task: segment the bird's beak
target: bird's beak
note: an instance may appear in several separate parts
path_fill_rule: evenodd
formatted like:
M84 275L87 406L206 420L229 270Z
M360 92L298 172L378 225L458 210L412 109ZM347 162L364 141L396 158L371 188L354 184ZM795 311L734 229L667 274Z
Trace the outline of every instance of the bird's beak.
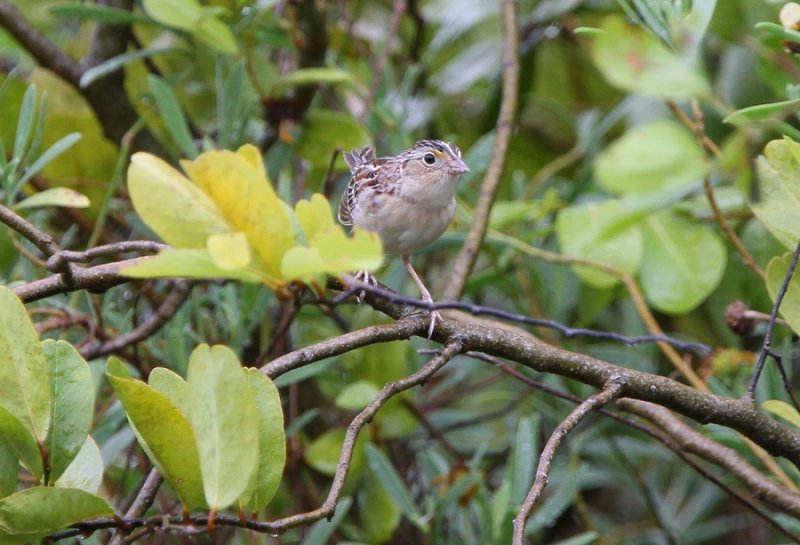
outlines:
M457 158L451 158L448 163L448 169L451 174L455 175L459 175L470 171L469 167L466 164L461 158L455 157Z

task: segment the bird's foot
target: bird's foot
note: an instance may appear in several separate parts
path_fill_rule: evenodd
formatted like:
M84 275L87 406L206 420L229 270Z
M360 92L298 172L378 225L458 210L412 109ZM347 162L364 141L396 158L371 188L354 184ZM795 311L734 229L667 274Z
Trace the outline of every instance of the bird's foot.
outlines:
M378 286L378 281L369 271L365 270L360 270L353 276L356 281L362 282L371 286L376 287ZM363 303L366 293L363 289L356 295L356 299L359 304Z
M427 338L431 339L437 321L443 320L442 316L438 311L434 309L435 310L429 310L430 319ZM422 301L428 303L433 304L435 303L430 295L426 293L427 294L423 294Z

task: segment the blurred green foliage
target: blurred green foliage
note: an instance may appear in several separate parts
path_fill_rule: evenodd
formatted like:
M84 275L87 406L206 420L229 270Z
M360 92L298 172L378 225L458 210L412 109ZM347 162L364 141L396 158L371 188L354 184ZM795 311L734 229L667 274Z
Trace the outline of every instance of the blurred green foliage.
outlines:
M769 193L800 173L795 143L773 143L753 167L768 140L799 137L800 62L783 47L786 34L759 23L778 23L779 2L753 0L519 0L518 6L520 73L518 113L490 226L507 237L488 237L463 298L505 310L628 335L647 334L646 325L620 275L533 258L519 249L526 246L598 262L634 279L664 332L726 349L693 365L717 394L740 396L764 326L738 337L725 325L725 307L734 300L768 313L796 238L775 232L800 217L796 201ZM217 148L234 150L247 143L258 145L279 198L293 204L319 190L335 201L347 178L346 165L332 153L373 144L380 154L394 154L427 136L452 141L461 148L472 171L460 183L458 216L451 230L417 258L434 295L448 283L449 264L463 241L491 153L500 101L503 37L499 2L480 0L409 0L400 14L392 1L135 1L132 13L76 1L28 0L13 3L30 22L66 53L80 58L91 49L91 30L97 22L131 23L136 41L126 52L94 67L80 85L95 85L121 66L127 96L141 118L128 135L149 129L169 162ZM344 494L333 519L284 533L281 543L510 543L510 522L528 488L543 440L572 407L468 358L460 358L424 388L406 392L384 407L359 440ZM600 419L573 432L557 458L545 499L527 525L532 543L783 543L771 529L651 439L618 424ZM131 143L104 139L103 124L77 90L42 68L8 35L0 31L0 57L6 74L0 96L0 174L4 202L18 207L23 197L60 186L88 196L90 209L19 208L21 212L65 248L81 250L96 243L155 237L133 211L121 182ZM288 466L274 500L258 516L269 519L317 508L326 495L348 421L386 383L406 375L429 356L413 352L425 344L418 341L366 347L289 373L277 380L287 415ZM316 306L305 300L280 300L263 286L210 282L194 286L191 298L160 331L122 356L142 374L163 365L185 377L192 350L201 343L227 345L248 365L380 320L370 308ZM105 361L89 361L99 401L92 434L106 468L104 497L127 498L147 472L121 405L104 379ZM104 293L43 301L33 307L90 317L108 335L129 331L168 294L168 283L122 285ZM656 348L562 338L537 329L545 340L637 370L670 375L674 368ZM0 272L4 283L28 281L45 273L19 253L30 245L3 227L0 231ZM716 220L702 190L707 176L721 211L767 277L767 283L748 267ZM702 114L704 134L720 148L716 158L673 113ZM773 343L794 378L797 358L790 331L779 328ZM758 388L758 399L784 399L781 376L769 366ZM399 260L390 258L379 279L396 290L410 284ZM539 382L584 397L592 390L558 376L538 376ZM87 342L87 330L73 327L43 335L75 343ZM746 454L740 437L715 427L713 436ZM790 290L787 318L797 331L799 296ZM246 531L214 538L244 544ZM796 533L798 522L785 516L779 522ZM796 481L798 472L778 461Z

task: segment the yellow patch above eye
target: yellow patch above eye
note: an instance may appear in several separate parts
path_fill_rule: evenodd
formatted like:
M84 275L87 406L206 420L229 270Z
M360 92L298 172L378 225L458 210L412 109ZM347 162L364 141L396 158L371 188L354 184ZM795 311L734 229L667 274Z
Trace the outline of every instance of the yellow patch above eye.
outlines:
M445 153L441 151L437 150L433 150L433 153L439 158L441 158L445 156Z

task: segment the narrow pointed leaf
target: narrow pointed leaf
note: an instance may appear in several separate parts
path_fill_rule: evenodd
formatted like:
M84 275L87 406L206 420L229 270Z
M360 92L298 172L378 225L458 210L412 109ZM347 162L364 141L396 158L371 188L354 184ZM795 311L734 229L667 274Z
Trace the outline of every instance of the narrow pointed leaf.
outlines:
M50 206L79 208L86 208L91 204L88 198L84 195L74 190L67 188L55 187L38 192L18 203L14 207L15 210L25 209L29 208Z
M52 402L51 407L51 428L46 442L51 464L50 482L57 480L81 449L85 442L92 424L94 409L94 385L88 365L72 345L64 341L44 340L41 345L49 365Z
M148 79L155 101L167 131L180 148L184 155L193 158L199 154L199 150L192 137L188 123L178 100L172 88L167 82L155 75L151 74Z
M49 380L48 366L37 335L25 308L17 296L8 287L0 286L0 354L0 404L31 432L38 441L44 441L49 427L51 398Z
M388 458L380 449L370 443L366 445L366 455L369 466L374 475L410 521L422 529L426 528L426 524L421 513L413 501L407 487Z
M246 493L245 505L253 512L259 511L267 505L277 490L282 477L286 459L286 447L283 412L279 393L274 384L257 369L249 368L245 370L248 382L248 386L254 401L257 414L259 454L259 459Z
M164 395L140 381L131 378L122 362L113 356L107 363L107 376L123 406L133 429L142 447L159 471L176 491L185 507L190 509L205 506L199 458L194 433L186 418L175 405Z
M235 354L225 346L201 345L195 349L190 358L187 380L189 391L188 416L196 438L206 500L209 506L219 510L231 505L245 490L255 469L258 458L258 427L255 407L244 372Z

